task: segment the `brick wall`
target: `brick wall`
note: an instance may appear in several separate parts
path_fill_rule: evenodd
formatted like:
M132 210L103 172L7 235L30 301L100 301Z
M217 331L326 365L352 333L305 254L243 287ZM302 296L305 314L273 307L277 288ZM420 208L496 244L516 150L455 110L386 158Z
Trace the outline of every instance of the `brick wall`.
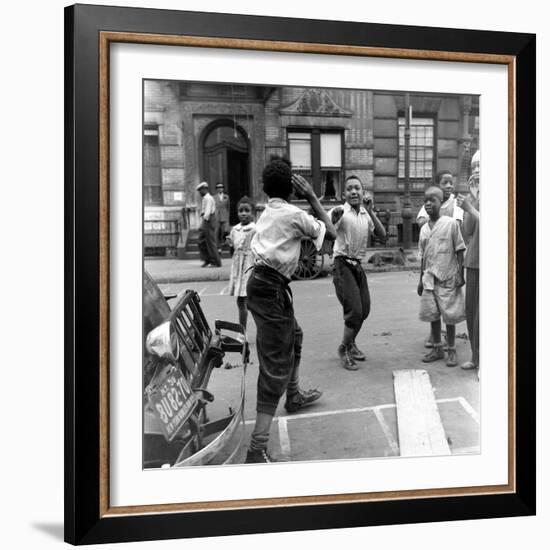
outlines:
M158 127L161 164L161 178L163 201L165 205L182 206L186 203L185 174L185 157L183 145L183 136L184 130L180 112L179 93L179 88L177 84L171 82L153 81L144 81L144 121L146 125L153 125Z

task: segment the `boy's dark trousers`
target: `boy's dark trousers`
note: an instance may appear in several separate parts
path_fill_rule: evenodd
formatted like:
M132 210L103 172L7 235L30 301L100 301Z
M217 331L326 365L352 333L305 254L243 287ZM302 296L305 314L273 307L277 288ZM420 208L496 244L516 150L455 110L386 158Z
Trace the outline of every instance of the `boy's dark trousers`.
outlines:
M369 316L371 304L369 290L365 273L361 265L360 261L340 256L336 256L334 262L333 282L335 287L336 296L342 305L345 325L356 330L360 329L364 321Z
M215 231L216 227L216 221L214 216L210 216L209 220L202 219L198 234L198 244L201 261L209 263L219 266L221 262L217 248Z
M268 267L256 266L251 273L247 287L247 299L248 309L252 313L257 329L257 351L259 362L259 372L257 388L257 411L274 415L280 398L287 389L291 392L297 391L298 381L298 373L303 337L303 333L294 316L292 296L287 279L276 271Z

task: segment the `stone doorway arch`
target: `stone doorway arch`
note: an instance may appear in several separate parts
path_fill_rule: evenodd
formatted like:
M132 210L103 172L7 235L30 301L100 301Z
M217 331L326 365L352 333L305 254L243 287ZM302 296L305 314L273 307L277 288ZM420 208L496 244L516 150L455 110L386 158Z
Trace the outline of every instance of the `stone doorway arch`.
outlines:
M208 182L212 193L214 193L216 184L222 182L230 200L230 224L235 225L238 221L237 210L236 206L241 197L245 195L250 196L250 172L249 139L243 128L229 119L219 119L209 124L202 132L200 143L201 167L201 179Z

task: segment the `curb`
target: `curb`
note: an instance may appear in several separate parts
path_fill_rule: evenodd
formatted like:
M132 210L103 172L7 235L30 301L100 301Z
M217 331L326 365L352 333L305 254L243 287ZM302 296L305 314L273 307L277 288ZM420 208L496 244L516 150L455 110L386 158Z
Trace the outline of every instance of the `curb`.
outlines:
M174 283L197 282L229 281L230 275L231 274L222 272L220 273L206 272L208 273L175 275L157 276L151 275L156 282L162 284Z
M368 267L364 270L367 273L393 272L408 271L415 271L420 272L420 264L415 264L413 265L393 266L393 265L377 267L376 266Z
M181 274L175 275L157 276L151 275L158 284L172 284L192 282L204 282L229 281L230 273L224 271L218 272L213 272ZM367 266L364 270L366 274L377 273L411 271L420 271L420 265L416 264L415 265L395 266L391 265L378 267L374 266ZM330 276L332 270L325 270L319 277Z

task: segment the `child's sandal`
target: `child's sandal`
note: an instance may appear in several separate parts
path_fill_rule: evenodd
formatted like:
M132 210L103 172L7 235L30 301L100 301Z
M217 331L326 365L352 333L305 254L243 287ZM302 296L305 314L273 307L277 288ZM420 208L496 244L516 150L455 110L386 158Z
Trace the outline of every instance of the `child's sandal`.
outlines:
M425 363L430 363L444 358L444 354L442 344L434 344L430 352L423 357L422 360Z

